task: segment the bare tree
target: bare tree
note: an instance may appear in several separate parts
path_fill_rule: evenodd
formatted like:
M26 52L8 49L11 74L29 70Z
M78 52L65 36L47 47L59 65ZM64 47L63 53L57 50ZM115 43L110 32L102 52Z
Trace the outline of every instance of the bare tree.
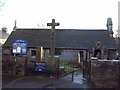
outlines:
M0 0L0 7L4 6L6 1L7 0Z

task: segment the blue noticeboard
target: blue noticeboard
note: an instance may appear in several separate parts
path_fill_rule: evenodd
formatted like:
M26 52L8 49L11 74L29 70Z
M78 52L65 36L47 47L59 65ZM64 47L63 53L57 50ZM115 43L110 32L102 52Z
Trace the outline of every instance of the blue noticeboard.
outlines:
M46 72L46 62L36 62L35 65L35 71L40 72Z
M25 40L15 40L14 39L13 44L12 48L13 46L12 53L15 54L25 54L26 56L27 52L27 48L28 42Z

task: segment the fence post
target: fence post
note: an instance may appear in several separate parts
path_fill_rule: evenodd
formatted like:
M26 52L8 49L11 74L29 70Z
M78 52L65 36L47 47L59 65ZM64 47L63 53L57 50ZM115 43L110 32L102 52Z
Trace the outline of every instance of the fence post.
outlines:
M72 83L74 80L74 70L72 73Z
M59 79L59 65L60 67L59 63L60 65L59 59L58 57L58 62L57 73L57 79Z
M29 75L28 74L27 69L27 56L25 56L25 61L24 65L25 63L24 70L25 76Z

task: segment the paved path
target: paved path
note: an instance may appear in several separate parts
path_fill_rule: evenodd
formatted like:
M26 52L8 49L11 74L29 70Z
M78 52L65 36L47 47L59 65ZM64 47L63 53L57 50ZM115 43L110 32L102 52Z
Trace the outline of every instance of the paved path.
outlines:
M95 88L95 86L91 83L87 81L84 81L82 78L82 77L81 73L77 72L76 72L74 76L75 76L73 82L72 82L71 78L71 74L68 75L57 80L56 80L53 78L49 77L45 78L47 77L34 76L34 77L32 76L24 77L16 79L10 82L5 84L4 86L3 84L3 88ZM7 78L6 80L8 80Z
M3 88L41 88L48 84L52 83L53 81L53 80L49 78L48 80L48 78L36 77L21 77L23 78L18 78L14 80L8 84L4 85Z
M87 82L84 78L83 80L82 72L80 70L79 72L75 72L74 74L74 78L72 82L72 74L70 74L59 79L52 83L52 84L46 87L50 88L48 87L61 88L96 88L96 86L92 83L88 81Z

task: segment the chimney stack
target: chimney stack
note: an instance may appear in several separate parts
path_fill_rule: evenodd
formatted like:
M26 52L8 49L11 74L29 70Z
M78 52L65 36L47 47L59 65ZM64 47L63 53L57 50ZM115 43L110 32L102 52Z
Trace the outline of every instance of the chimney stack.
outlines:
M109 18L107 19L107 23L106 27L107 25L107 29L108 31L110 36L113 37L113 25L112 20L113 19Z
M3 26L2 31L6 33L7 32L7 28L5 26L4 28Z

